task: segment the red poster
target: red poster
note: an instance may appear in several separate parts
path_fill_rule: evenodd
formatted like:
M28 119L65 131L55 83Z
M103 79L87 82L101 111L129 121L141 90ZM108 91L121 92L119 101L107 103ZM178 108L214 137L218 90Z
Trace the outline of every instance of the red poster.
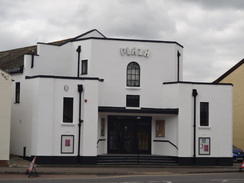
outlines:
M70 139L65 139L65 146L70 146Z
M204 151L207 152L209 151L209 149L208 145L204 145Z

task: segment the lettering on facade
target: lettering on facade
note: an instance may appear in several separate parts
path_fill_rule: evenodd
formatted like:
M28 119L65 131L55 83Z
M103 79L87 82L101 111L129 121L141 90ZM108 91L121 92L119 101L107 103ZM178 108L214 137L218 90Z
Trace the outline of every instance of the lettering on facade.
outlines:
M124 55L131 56L138 56L149 57L150 55L150 50L148 49L138 48L132 47L134 48L125 47L127 48L120 48L120 52L123 57Z

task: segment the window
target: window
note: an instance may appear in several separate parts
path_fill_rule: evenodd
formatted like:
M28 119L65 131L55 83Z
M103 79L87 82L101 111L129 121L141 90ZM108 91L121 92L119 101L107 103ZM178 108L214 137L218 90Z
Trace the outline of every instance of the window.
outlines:
M63 100L63 122L70 123L74 122L73 121L73 98L68 98L64 97Z
M105 136L105 119L103 118L101 118L101 130L100 134L101 136Z
M139 107L140 105L140 101L139 103L140 99L140 96L138 95L127 95L126 98L126 107Z
M15 89L15 103L20 103L20 82L16 82Z
M82 60L81 67L82 67L81 70L81 74L87 74L88 72L88 60Z
M207 102L200 102L200 126L209 126L209 103Z
M127 86L134 87L140 87L140 68L139 64L135 62L132 62L128 64L127 69Z

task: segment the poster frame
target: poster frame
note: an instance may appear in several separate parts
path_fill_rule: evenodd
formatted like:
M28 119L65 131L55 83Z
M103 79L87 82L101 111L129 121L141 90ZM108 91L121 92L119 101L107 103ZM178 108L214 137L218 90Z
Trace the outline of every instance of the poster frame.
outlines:
M199 146L199 155L210 155L211 149L211 138L209 137L199 137L199 144L198 142Z
M61 135L61 154L73 154L74 152L74 135Z

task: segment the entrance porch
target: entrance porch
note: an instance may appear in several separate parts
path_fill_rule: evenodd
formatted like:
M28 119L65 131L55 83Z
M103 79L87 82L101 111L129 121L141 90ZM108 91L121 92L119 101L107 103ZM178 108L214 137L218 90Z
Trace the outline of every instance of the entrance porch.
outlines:
M108 154L151 154L151 121L152 121L151 117L145 117L125 116L109 116L108 119Z

